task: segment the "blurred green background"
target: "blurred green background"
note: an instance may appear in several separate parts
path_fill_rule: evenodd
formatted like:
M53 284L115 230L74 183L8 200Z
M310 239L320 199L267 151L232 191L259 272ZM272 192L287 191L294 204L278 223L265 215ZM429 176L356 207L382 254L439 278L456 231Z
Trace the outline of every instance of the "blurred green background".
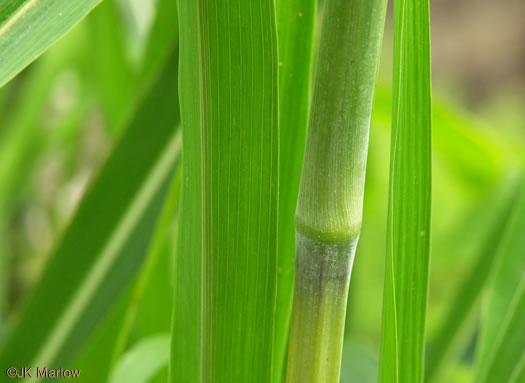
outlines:
M155 0L106 0L99 7L41 57L0 91L0 309L0 343L17 318L26 295L43 270L47 257L61 236L91 180L111 152L145 87L143 71L151 25L157 17ZM434 114L433 139L433 230L429 312L428 323L429 354L457 293L487 246L487 240L501 216L514 172L523 162L525 146L525 4L522 0L431 0ZM371 131L363 229L351 281L343 375L362 369L364 374L374 373L380 336L387 207L391 108L392 26L390 18L387 23ZM442 382L464 382L470 377L479 318L479 299L463 328L455 353L442 372ZM133 337L138 339L151 328L169 330L169 305L163 309L164 317L150 300L134 326ZM154 291L154 300L170 302L172 291L161 286ZM164 249L164 263L171 258L171 246Z

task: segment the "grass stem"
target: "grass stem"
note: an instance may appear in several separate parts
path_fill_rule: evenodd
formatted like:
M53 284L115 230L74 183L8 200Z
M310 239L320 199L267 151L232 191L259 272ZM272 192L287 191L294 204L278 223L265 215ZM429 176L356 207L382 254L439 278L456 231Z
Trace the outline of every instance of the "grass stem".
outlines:
M386 4L386 0L326 0L306 146L296 217L296 273L287 376L287 383L338 383L339 377L347 298L352 264L361 226L369 130L379 50L382 38Z

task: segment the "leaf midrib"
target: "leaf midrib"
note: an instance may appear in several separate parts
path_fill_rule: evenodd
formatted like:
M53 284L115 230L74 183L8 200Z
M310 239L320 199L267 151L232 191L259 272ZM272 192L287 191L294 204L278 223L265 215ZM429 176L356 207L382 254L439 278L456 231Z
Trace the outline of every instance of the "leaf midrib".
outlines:
M8 32L10 28L27 14L40 0L28 0L25 4L21 6L16 9L11 16L8 16L6 20L2 23L0 23L0 39Z
M99 284L116 260L120 250L125 243L149 202L171 167L172 162L180 151L181 140L178 132L166 146L162 154L157 161L151 173L136 194L131 203L132 208L127 212L121 222L115 229L101 252L101 256L93 266L72 300L73 304L68 306L58 320L53 330L41 348L32 365L39 366L47 365L52 362L55 355L73 328L85 305L95 293ZM25 379L22 383L29 383Z

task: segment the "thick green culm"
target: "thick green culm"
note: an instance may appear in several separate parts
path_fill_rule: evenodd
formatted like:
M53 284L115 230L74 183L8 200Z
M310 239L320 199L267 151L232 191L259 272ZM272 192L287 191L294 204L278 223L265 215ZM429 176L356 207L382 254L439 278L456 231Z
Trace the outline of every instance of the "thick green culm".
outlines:
M361 227L370 120L380 44L382 39L386 2L382 0L327 0L325 5L316 75L296 217L296 275L287 374L287 383L337 383L339 379L346 306L351 269Z

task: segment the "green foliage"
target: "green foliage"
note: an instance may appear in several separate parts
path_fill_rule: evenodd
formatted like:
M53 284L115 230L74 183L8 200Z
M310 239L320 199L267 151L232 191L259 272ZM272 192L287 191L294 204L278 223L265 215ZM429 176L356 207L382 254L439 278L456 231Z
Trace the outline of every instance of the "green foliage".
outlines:
M392 133L386 263L383 316L383 323L379 381L386 383L409 382L421 382L423 378L423 360L427 303L430 247L431 161L431 95L429 13L429 1L405 0L394 3L394 69Z
M301 383L338 381L341 354L341 382L421 383L426 350L425 381L459 383L525 382L523 242L525 201L522 174L525 144L520 129L522 99L509 97L501 83L502 96L486 103L462 97L462 80L436 73L438 97L430 104L428 1L402 0L394 2L394 88L387 82L374 89L385 0L139 0L0 0L0 329L0 382L11 364L81 369L80 382L229 382L282 383L288 373ZM294 284L304 289L294 299L295 336L288 338L295 268L313 278L307 290L304 277ZM298 216L297 257L294 221L305 145L307 150ZM359 241L347 307L348 273L358 235ZM432 181L432 229L429 225L430 177ZM389 48L379 69L391 67ZM383 278L385 282L383 329L381 323ZM313 62L318 62L316 83L312 85ZM299 357L287 363L287 350ZM433 258L429 273L430 233ZM372 128L368 134L373 96ZM388 27L385 42L388 47L391 35ZM391 165L387 154L391 137Z
M3 2L0 7L0 87L2 86L34 60L88 14L101 0L81 0L77 1L61 0L16 0Z
M449 310L438 331L435 340L431 343L429 357L425 371L425 379L430 382L439 371L449 355L457 346L456 344L464 331L462 331L478 302L481 294L494 267L494 262L508 225L509 218L515 206L519 190L519 180L514 173L502 184L497 187L490 199L486 202L487 206L483 206L483 220L490 224L482 226L480 231L476 233L476 237L481 239L476 250L477 253L470 271L462 282L450 305ZM480 217L476 215L469 221L462 230L463 234L476 225L475 219L479 221ZM464 235L457 239L464 241Z
M523 324L525 320L525 263L524 250L525 246L523 233L525 232L525 181L522 180L519 192L519 199L515 205L512 219L509 223L505 237L500 248L494 271L493 279L489 285L488 297L485 303L483 323L475 382L483 383L494 382L521 382L525 377L525 334L523 330Z
M112 372L108 383L146 383L163 367L167 366L169 355L169 350L170 338L169 334L163 334L161 335L153 336L146 338L135 345L119 360Z
M199 47L197 15L198 10L196 1L180 1L178 13L180 26L179 84L182 131L184 144L182 150L183 163L182 174L180 221L177 249L175 263L172 338L170 357L170 382L187 382L192 383L201 381L202 302L202 191L201 128L200 64L199 53L194 47Z
M23 315L17 327L4 346L0 361L1 365L41 365L70 362L140 267L145 254L177 160L180 154L180 137L176 133L177 113L173 113L170 105L177 90L176 74L171 74L171 80L164 75L149 94L145 102L137 112L125 134L97 178L58 245L44 274L26 305ZM169 64L168 76L177 58L175 54ZM149 130L149 125L154 122L158 128L153 131ZM158 107L164 103L163 114L158 113ZM27 348L28 341L33 345Z
M183 174L199 178L200 188L186 189L193 182L183 178L182 202L184 210L187 192L202 196L202 205L197 207L202 209L202 313L195 310L183 320L176 314L173 334L172 381L181 381L178 375L184 369L193 369L184 381L195 381L199 368L197 354L190 364L184 362L181 353L189 353L177 340L189 335L192 341L198 340L198 320L202 318L202 342L193 342L192 348L200 343L202 359L202 380L220 382L243 381L268 381L271 372L277 265L278 133L278 98L277 89L278 71L275 17L272 1L262 0L254 4L234 0L229 3L204 1L195 2L180 1L182 75L199 67L200 73L181 78L183 140L191 142L195 139L202 148L202 167L197 158ZM197 232L182 224L180 238L192 237ZM179 253L179 257L201 257L197 250ZM178 277L176 288L188 293L186 287ZM183 269L179 262L177 273L188 273L190 269ZM188 42L197 36L199 40L188 46ZM192 321L186 327L178 321ZM183 210L181 219L186 218Z
M286 349L291 311L294 271L295 239L294 221L306 134L310 97L313 35L316 12L316 2L312 0L282 0L277 2L277 17L279 48L279 122L280 126L279 175L279 225L278 248L278 276L276 318L274 336L273 383L280 383L283 372L286 358Z

